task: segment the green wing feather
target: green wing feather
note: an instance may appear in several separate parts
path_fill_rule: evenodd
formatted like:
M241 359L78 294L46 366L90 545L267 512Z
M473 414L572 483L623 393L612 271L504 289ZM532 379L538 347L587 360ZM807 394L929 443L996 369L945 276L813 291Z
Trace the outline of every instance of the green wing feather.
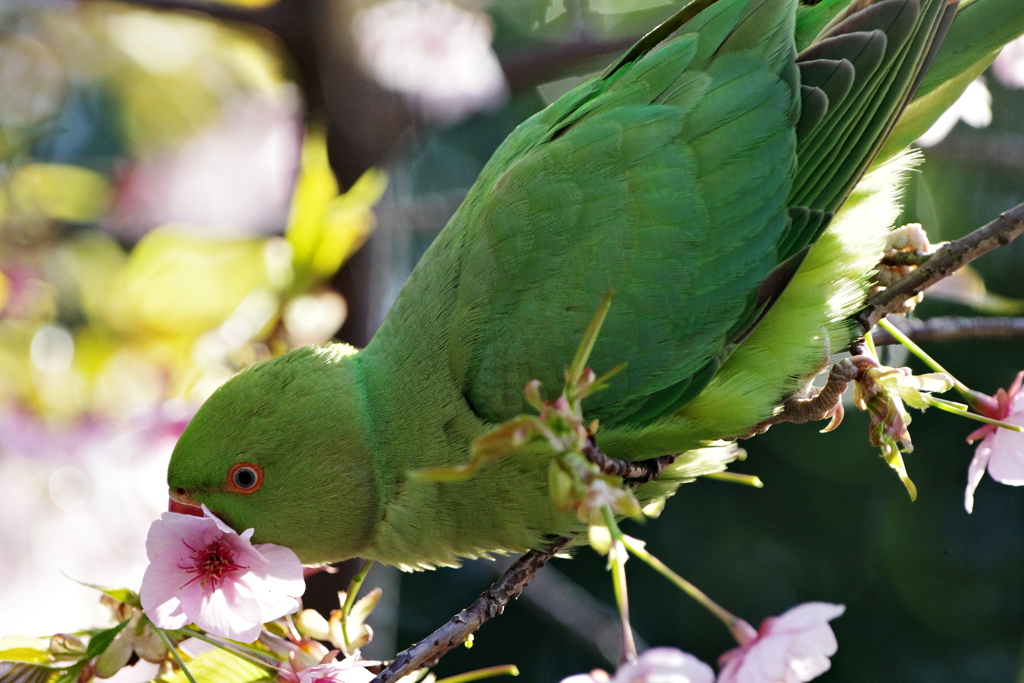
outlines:
M911 94L932 46L955 7L942 0L888 0L854 4L832 17L808 48L796 56L793 38L796 4L785 0L720 0L680 27L672 37L654 47L666 30L653 32L597 80L570 95L571 106L540 113L506 144L520 155L511 163L497 166L475 189L457 226L471 236L462 255L450 353L470 405L484 420L499 421L525 410L520 387L535 377L553 389L560 384L560 373L600 296L610 288L618 293L591 360L598 370L630 362L610 388L588 400L588 413L610 426L643 425L675 413L705 387L731 352L752 331L867 168Z
M627 359L630 365L611 387L590 399L587 413L610 424L655 417L669 410L719 361L739 322L747 317L759 285L777 265L777 243L789 220L786 202L795 165L796 75L792 67L793 0L721 0L684 27L678 37L610 74L603 87L583 86L591 98L557 124L550 133L469 198L464 230L471 236L461 256L459 292L451 330L452 351L467 398L480 416L498 422L524 410L520 387L535 377L554 390L599 299L610 287L618 293L590 361L595 368L609 368ZM523 134L534 133L536 122L529 122Z

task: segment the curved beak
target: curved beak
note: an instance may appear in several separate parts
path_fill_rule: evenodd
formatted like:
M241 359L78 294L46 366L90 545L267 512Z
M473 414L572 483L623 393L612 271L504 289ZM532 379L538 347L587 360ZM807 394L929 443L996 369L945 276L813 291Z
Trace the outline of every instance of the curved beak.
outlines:
M196 516L205 516L199 503L194 500L184 489L172 487L169 490L169 504L168 508L171 512Z

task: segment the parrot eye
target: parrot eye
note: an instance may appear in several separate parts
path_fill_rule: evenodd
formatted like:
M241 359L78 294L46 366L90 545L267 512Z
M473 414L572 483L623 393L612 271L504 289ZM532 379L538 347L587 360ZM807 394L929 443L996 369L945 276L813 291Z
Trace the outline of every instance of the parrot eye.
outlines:
M257 465L249 463L237 463L230 468L227 478L227 488L231 491L237 493L252 493L259 489L263 482L263 469Z

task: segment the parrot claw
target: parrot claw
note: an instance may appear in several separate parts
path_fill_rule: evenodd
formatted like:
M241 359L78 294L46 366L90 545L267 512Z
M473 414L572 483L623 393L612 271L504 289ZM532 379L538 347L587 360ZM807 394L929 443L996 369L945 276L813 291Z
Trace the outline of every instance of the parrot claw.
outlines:
M821 433L827 433L836 429L842 422L844 415L844 409L841 402L837 403L836 407L831 416L831 420L827 426L821 430Z
M771 426L783 422L789 422L798 424L830 418L829 424L821 431L828 432L837 428L842 421L844 414L842 403L842 396L850 382L860 377L866 367L874 365L874 361L866 356L854 356L834 364L824 387L810 387L805 395L792 396L783 402L781 410L770 418L757 425L749 432L736 438L745 439L764 432Z

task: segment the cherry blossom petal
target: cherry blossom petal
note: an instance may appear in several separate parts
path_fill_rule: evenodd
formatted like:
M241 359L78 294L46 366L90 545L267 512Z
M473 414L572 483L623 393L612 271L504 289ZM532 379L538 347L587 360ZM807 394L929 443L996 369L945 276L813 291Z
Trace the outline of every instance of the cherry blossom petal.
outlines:
M607 675L602 671L603 676L599 678L592 673L580 674L575 674L561 680L561 683L607 683L608 679Z
M828 622L845 612L845 606L813 601L792 608L779 617L769 618L763 622L756 639L723 655L720 661L723 665L717 683L802 683L818 676L830 668L829 657L837 651L837 641Z
M260 546L261 555L269 561L258 580L254 580L254 574L248 574L239 578L239 584L246 587L256 599L263 613L263 622L273 620L279 616L297 611L301 604L297 596L303 593L305 584L303 567L295 561L296 556L292 551L284 547L271 544L264 544Z
M771 633L792 633L806 631L817 626L823 627L831 635L831 628L827 626L827 622L839 617L846 611L844 605L821 602L807 602L799 605L788 610L774 620L771 627ZM827 654L833 654L836 648L833 644L833 651Z
M203 630L223 637L242 642L252 642L258 637L264 623L258 602L250 596L240 596L234 583L226 583L221 588L208 593L197 591L183 591L181 602L183 611L191 617L191 622Z
M988 473L995 480L1004 484L1017 486L1024 485L1024 433L1015 432L1005 429L1000 429L990 438L992 445L992 454L988 464ZM1012 416L1006 421L1017 424L1024 424L1024 412Z
M298 672L299 683L368 683L376 676L363 666L359 665L353 656L340 662L335 661L310 667Z
M987 468L991 453L992 446L991 442L992 438L990 435L982 441L975 450L975 454L969 466L968 475L968 482L965 494L965 508L968 513L973 512L974 502L974 494Z
M714 683L715 677L712 668L692 655L670 647L659 647L645 651L635 661L622 664L612 679L602 670L595 670L586 674L577 674L563 679L560 683Z
M973 511L975 491L986 470L993 479L1004 484L1016 486L1024 485L1024 433L1016 432L1002 428L993 428L982 440L977 447L968 471L968 481L965 493L965 508L969 514ZM1024 426L1024 394L1021 390L1021 382L1024 377L1023 372L1018 374L1008 391L1001 389L997 392L995 403L999 406L989 411L981 411L990 417L1013 424Z
M713 683L715 678L711 667L691 654L669 647L658 647L646 651L634 662L629 662L620 667L611 683Z

